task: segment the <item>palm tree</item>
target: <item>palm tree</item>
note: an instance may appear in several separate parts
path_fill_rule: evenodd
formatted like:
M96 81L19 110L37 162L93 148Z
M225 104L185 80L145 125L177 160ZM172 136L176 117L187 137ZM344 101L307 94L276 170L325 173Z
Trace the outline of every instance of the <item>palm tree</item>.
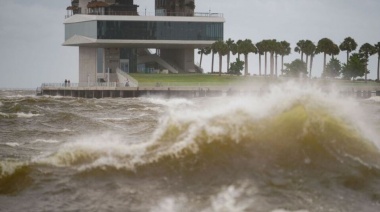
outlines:
M270 40L269 39L267 43L268 45L268 51L270 54L270 75L273 76L274 74L274 54L276 50L277 41L274 39Z
M346 51L347 53L347 59L346 64L348 63L349 57L350 52L355 51L357 47L357 44L353 38L349 37L345 38L343 42L339 45L340 50L342 51Z
M365 81L367 84L367 73L369 73L367 66L368 66L368 61L370 56L375 54L376 52L376 48L370 44L368 43L366 43L362 45L359 50L359 54L363 55L363 56L367 61L366 66L365 77Z
M281 50L281 44L280 42L276 42L275 51L275 75L277 78L278 74L278 55L280 54Z
M227 72L229 71L230 67L230 54L232 50L234 47L234 40L232 40L231 38L229 39L224 43L226 43L228 48L227 59Z
M270 40L264 40L260 42L262 43L261 48L263 52L265 57L263 58L265 59L264 64L265 77L267 74L267 54L269 51L269 44Z
M334 56L339 55L340 51L339 47L335 44L334 44L331 50L330 54L331 54L333 59L335 59Z
M322 39L318 41L318 42L316 50L316 54L321 53L323 52L324 54L323 71L324 73L326 69L326 56L327 54L331 54L333 47L334 49L334 45L333 41L327 38L322 38Z
M280 44L280 50L279 55L281 55L281 71L283 75L283 73L284 67L283 69L284 63L283 58L291 53L291 50L290 43L289 43L286 41L281 41Z
M380 74L379 70L380 66L380 42L376 43L378 44L375 44L376 51L378 55L378 59L377 72L377 82L380 82L379 76Z
M306 67L308 64L308 60L310 55L310 69L309 76L311 79L312 65L313 58L316 48L315 44L311 41L310 40L306 40L304 44L304 53L306 56Z
M211 50L212 58L211 73L214 73L214 54L216 54L217 53L215 45L215 43L213 43L210 48Z
M262 74L261 69L261 55L264 55L263 46L263 41L259 41L261 42L256 43L257 51L258 49L259 59L259 76L263 75Z
M219 76L221 76L222 70L222 60L223 56L227 54L229 50L227 44L223 41L219 40L221 41L216 41L214 44L216 51L219 55Z
M297 45L294 50L296 52L301 54L301 61L303 61L303 57L304 49L305 40L301 40L295 45Z
M239 61L240 59L240 54L242 54L240 49L241 47L241 45L243 41L239 39L236 43L236 50L238 57Z
M251 53L257 53L257 49L250 39L245 39L241 44L240 46L241 52L245 57L244 59L245 65L245 76L249 75L248 74L248 54Z
M206 47L204 48L199 48L198 50L198 54L200 54L200 69L202 64L203 55L207 55L211 53L211 49L210 47Z

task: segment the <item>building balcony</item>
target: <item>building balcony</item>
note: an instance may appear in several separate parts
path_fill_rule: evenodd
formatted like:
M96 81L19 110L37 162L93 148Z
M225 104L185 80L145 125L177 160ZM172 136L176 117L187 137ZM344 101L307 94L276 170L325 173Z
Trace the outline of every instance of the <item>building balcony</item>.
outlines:
M223 17L222 13L200 12L195 12L191 14L183 12L172 12L156 11L155 13L147 12L124 11L107 11L101 8L97 8L99 9L85 9L84 11L76 10L69 10L68 8L68 12L65 17L66 19L72 16L77 14L86 15L98 15L123 16L168 16L187 17L193 17L191 16L198 17Z

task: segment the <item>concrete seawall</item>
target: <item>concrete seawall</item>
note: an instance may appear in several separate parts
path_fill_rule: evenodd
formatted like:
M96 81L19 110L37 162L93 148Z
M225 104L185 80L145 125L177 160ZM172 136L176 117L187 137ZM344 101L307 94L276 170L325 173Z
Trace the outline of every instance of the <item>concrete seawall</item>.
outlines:
M187 98L206 97L210 97L221 96L226 92L219 88L204 88L186 87L188 88L180 87L164 87L154 88L150 87L136 88L107 88L101 87L103 88L45 88L41 89L41 91L37 93L38 95L59 96L75 97L84 98L133 98L142 97L157 96L165 98L173 98L178 97Z
M156 96L166 98L189 98L206 97L229 96L235 95L236 96L244 96L265 94L267 91L264 89L241 87L243 88L235 87L212 86L214 87L136 87L116 87L111 88L103 87L63 87L59 88L53 87L45 87L38 91L36 95L60 96L84 98L132 98ZM372 96L380 96L380 90L369 88L352 89L342 88L340 92L341 96L346 96L360 98L369 98ZM326 92L330 92L327 89Z

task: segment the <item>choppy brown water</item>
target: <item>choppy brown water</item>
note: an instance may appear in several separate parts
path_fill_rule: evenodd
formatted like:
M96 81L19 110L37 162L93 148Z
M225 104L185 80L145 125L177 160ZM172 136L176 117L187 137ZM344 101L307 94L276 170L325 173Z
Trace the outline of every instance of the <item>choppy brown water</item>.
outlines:
M380 211L380 99L375 97L364 101L340 98L332 93L326 94L315 88L287 84L271 88L267 95L192 99L161 99L147 98L125 99L91 99L36 97L32 91L0 91L0 211L211 211Z

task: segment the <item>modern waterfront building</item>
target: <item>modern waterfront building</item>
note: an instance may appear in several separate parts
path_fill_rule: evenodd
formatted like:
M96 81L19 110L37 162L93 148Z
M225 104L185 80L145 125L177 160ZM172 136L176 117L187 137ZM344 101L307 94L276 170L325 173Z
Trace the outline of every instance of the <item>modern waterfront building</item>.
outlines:
M139 14L137 10L138 6L134 4L133 0L72 0L64 23L65 27L65 39L64 46L79 46L79 83L109 82L124 83L120 76L124 73L149 72L167 72L176 73L199 72L203 71L194 64L194 49L206 47L218 40L223 40L224 24L225 20L221 14L211 13L194 13L195 5L194 0L155 0L155 14Z

